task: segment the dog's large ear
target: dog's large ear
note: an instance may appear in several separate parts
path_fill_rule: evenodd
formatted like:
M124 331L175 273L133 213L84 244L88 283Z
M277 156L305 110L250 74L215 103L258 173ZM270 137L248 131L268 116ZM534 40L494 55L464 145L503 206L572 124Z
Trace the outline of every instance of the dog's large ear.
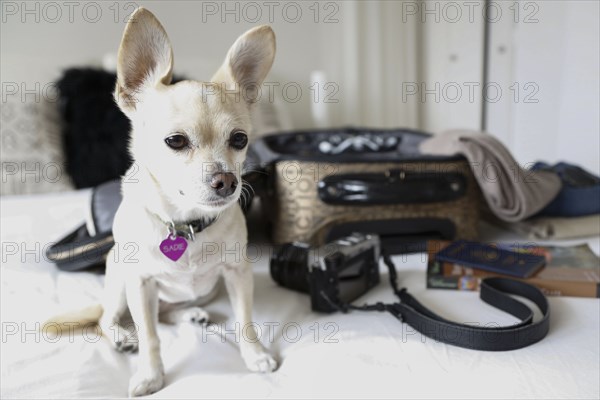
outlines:
M239 37L228 51L224 63L212 78L213 82L223 83L227 85L228 89L236 88L240 90L245 100L252 103L256 98L257 91L271 68L274 59L276 46L275 41L275 35L271 27L264 25L249 30Z
M132 14L124 32L118 54L117 69L117 80L115 92L115 98L121 109L125 112L134 110L144 90L152 86L167 85L171 82L173 63L172 49L166 32L156 17L149 11L143 8L139 8Z

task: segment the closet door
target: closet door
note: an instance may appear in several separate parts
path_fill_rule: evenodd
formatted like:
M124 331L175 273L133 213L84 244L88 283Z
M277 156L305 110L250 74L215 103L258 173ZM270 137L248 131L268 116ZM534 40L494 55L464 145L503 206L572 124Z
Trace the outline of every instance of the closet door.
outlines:
M600 10L598 1L518 1L497 2L505 18L489 25L490 37L488 51L488 84L502 88L503 94L497 99L487 99L485 124L486 130L507 144L519 162L525 164L540 160L552 162L563 160L577 163L596 173L600 173L599 78L599 20Z
M480 129L482 124L482 101L484 58L484 34L485 30L484 17L485 1L449 2L433 0L417 1L420 36L420 72L418 92L418 100L420 108L419 124L421 128L434 133L457 128Z

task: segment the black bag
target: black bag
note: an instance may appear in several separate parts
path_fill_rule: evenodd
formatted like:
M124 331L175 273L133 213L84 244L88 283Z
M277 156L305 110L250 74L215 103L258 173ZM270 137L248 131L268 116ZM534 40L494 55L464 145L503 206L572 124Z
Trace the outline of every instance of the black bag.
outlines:
M114 244L112 229L114 218L122 199L120 190L121 180L113 180L96 187L92 191L90 210L87 220L72 232L48 249L46 256L57 265L60 270L75 271L100 265L104 262L108 253Z

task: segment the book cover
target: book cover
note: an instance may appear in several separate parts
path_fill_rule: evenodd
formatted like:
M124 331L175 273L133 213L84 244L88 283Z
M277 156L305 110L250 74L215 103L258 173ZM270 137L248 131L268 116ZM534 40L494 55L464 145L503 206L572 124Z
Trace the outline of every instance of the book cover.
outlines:
M545 246L499 243L498 247L513 251L541 255L546 258L546 266L533 276L523 280L541 289L546 295L555 296L600 297L600 259L586 244L574 246ZM486 272L460 265L436 260L434 255L451 243L447 241L434 241L427 242L428 261L427 276L427 287L458 290L478 290L481 279L487 277L504 275Z

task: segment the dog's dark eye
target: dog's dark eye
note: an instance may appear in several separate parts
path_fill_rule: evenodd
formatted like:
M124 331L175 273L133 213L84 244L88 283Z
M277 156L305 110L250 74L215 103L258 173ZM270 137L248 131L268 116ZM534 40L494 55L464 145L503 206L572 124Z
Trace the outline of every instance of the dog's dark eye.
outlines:
M188 146L189 145L189 141L187 137L183 135L179 134L175 134L175 135L170 136L165 139L165 143L171 148L175 150L180 150Z
M235 130L230 134L229 145L230 147L236 150L241 150L245 148L248 142L248 138L245 132L244 132L240 130Z

